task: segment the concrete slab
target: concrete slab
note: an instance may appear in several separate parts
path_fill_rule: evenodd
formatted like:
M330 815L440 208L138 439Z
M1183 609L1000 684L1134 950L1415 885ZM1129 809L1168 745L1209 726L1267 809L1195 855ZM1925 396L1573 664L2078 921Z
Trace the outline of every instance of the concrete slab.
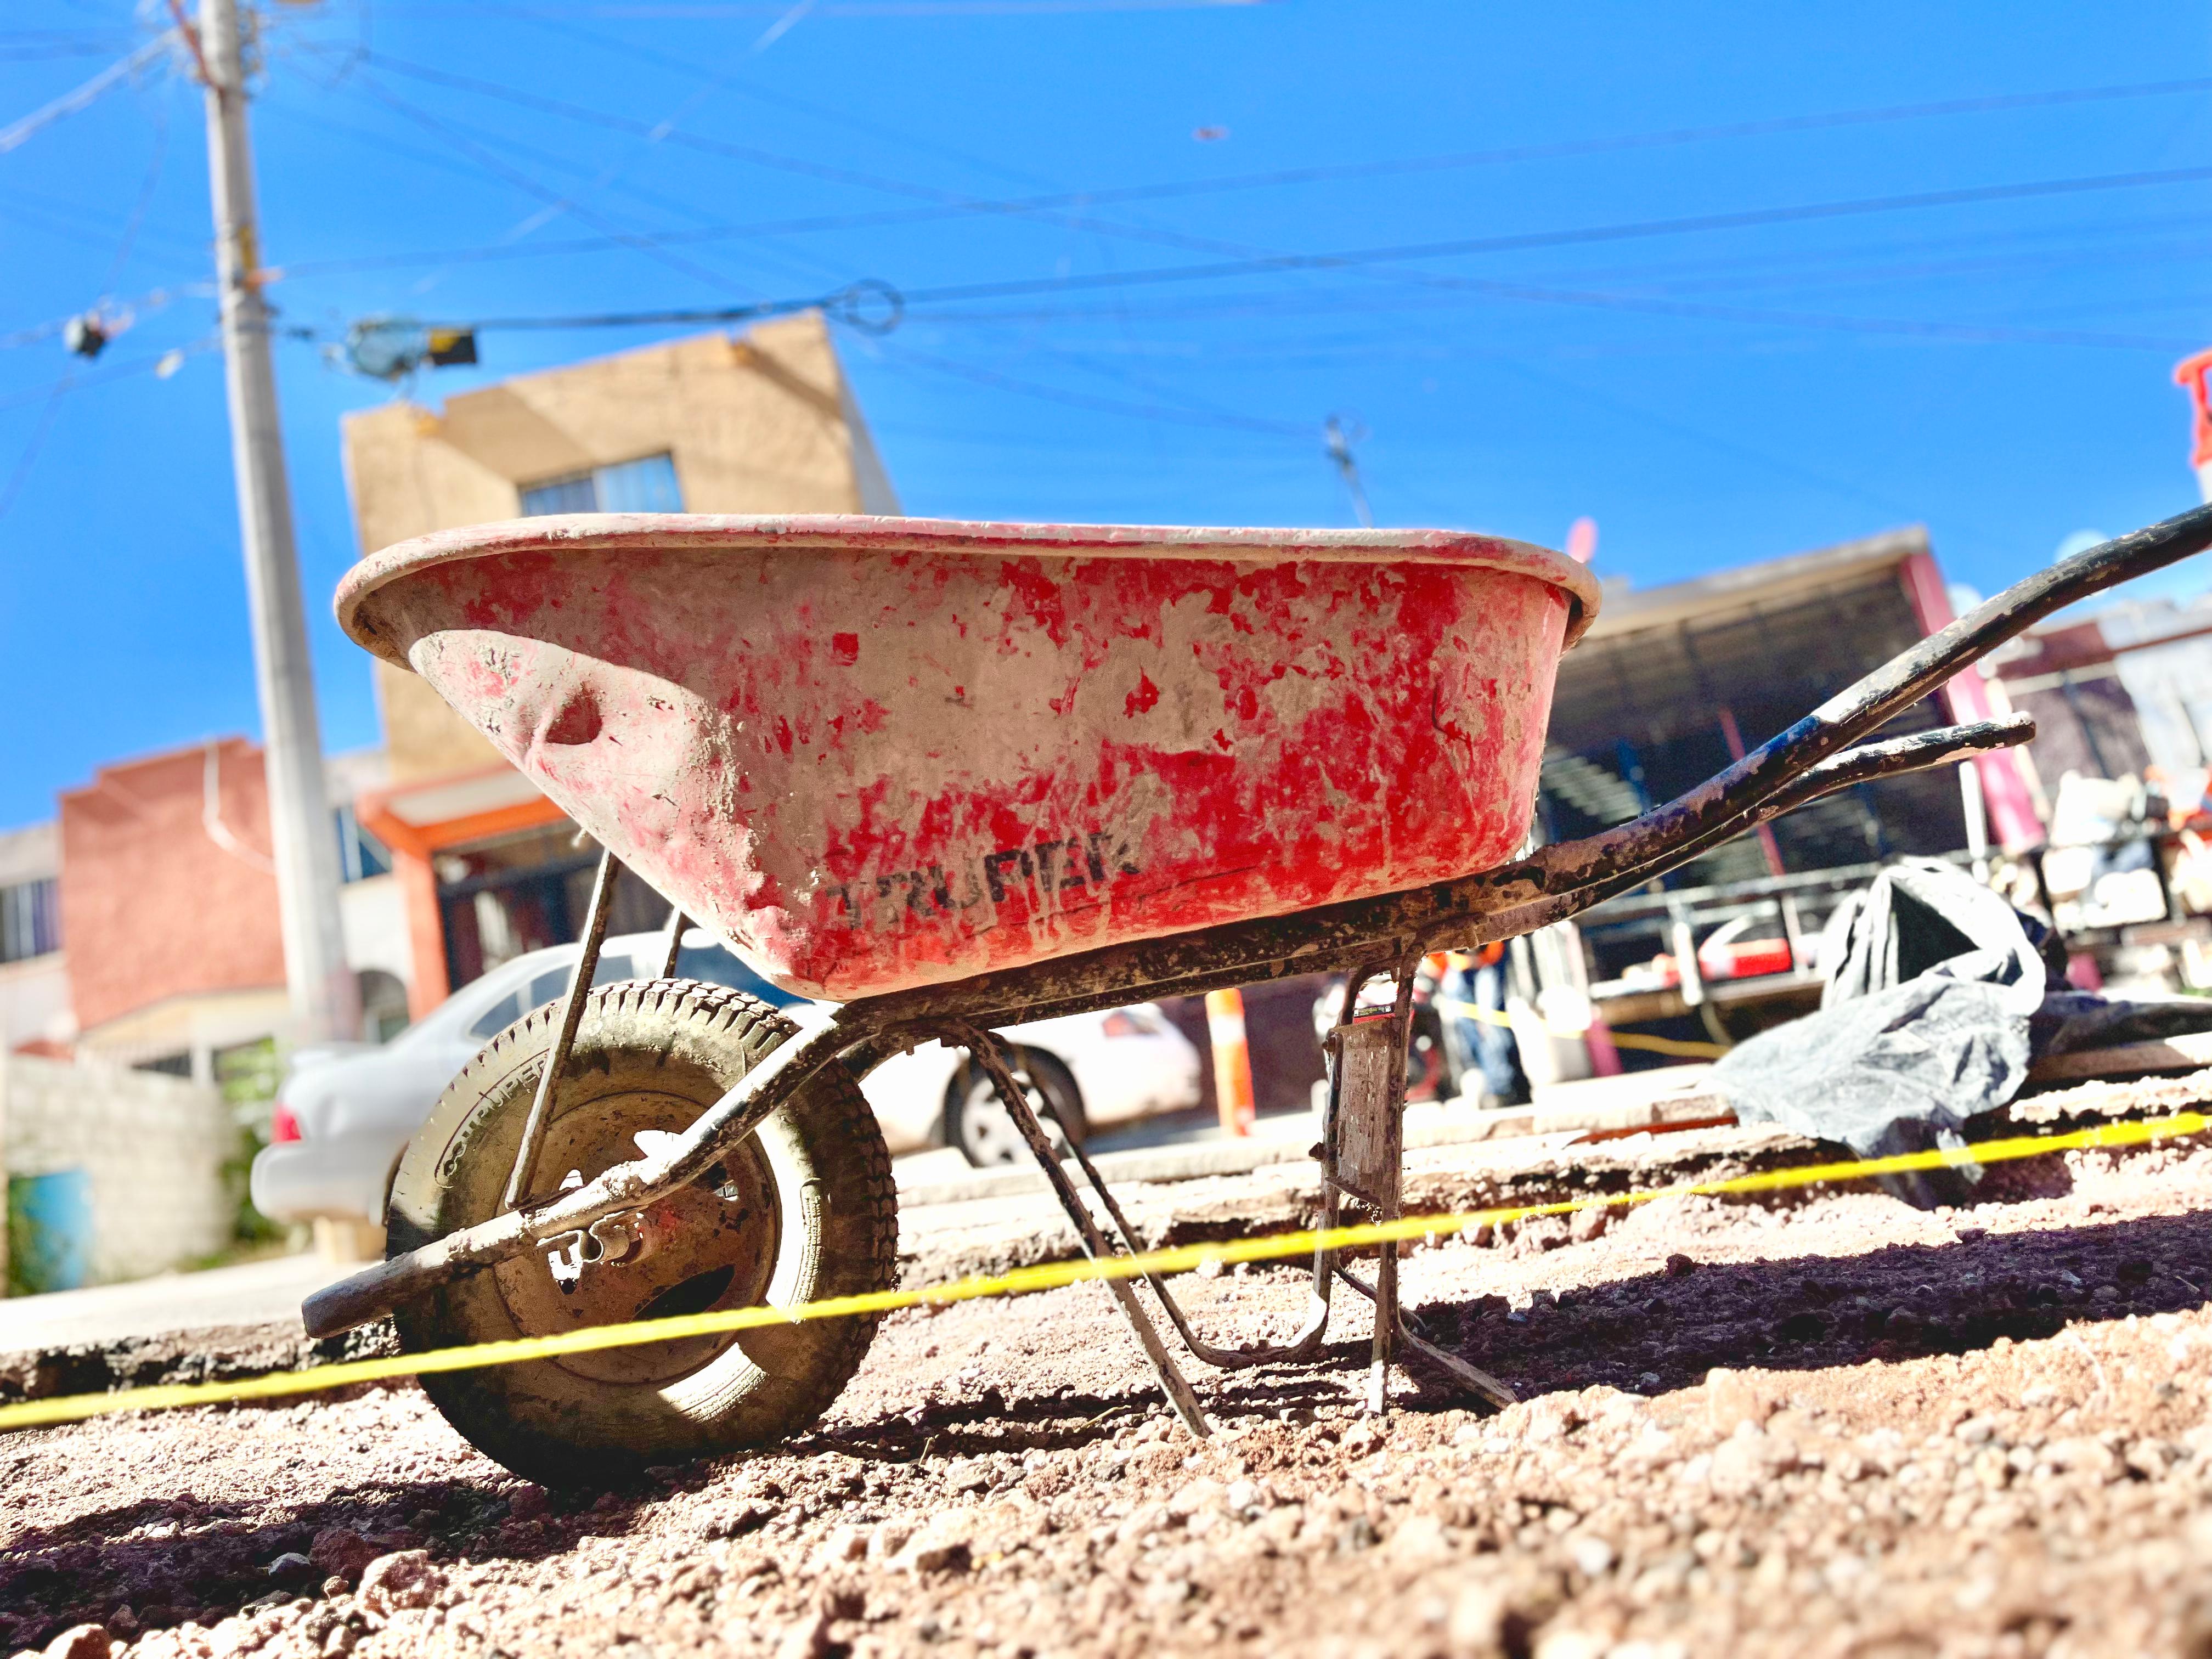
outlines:
M298 1329L300 1304L307 1295L356 1269L307 1253L194 1273L165 1274L138 1281L0 1300L0 1353L109 1343L210 1328L285 1325Z

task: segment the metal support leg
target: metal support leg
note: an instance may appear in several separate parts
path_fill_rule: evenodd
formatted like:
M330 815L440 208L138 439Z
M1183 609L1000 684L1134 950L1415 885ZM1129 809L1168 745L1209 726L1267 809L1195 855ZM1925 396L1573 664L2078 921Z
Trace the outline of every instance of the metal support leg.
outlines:
M1431 1338L1423 1322L1401 1304L1398 1311L1397 1341L1430 1361L1471 1392L1502 1409L1518 1403L1518 1397L1506 1383L1438 1346ZM1338 1267L1336 1277L1371 1302L1376 1300L1377 1291L1347 1268Z
M556 1079L566 1066L608 927L613 890L621 866L610 852L603 852L592 891L580 959L562 1004L556 1036L540 1076L505 1193L504 1207L511 1211L521 1206L544 1136Z
M1395 994L1389 1019L1353 1020L1358 991L1376 969L1355 975L1347 988L1345 1022L1329 1038L1333 1059L1330 1113L1324 1144L1324 1190L1340 1191L1384 1221L1401 1217L1404 1092L1407 1046L1410 1040L1413 963L1395 966ZM1398 1245L1383 1243L1372 1285L1338 1263L1334 1273L1375 1304L1374 1340L1365 1395L1370 1412L1386 1412L1389 1368L1403 1348L1419 1352L1476 1395L1502 1407L1516 1402L1504 1383L1434 1344L1401 1306Z
M1402 1214L1402 1131L1407 1050L1410 1042L1414 969L1411 963L1399 964L1391 1020L1394 1036L1388 1105L1387 1178L1375 1182L1365 1200L1379 1221L1396 1220ZM1382 1415L1388 1408L1388 1376L1399 1330L1398 1247L1395 1240L1382 1243L1376 1270L1373 1345L1367 1389L1367 1407L1371 1414Z
M664 980L675 978L680 955L682 939L687 920L680 906L673 906L664 931L662 961L658 977Z
M1222 1348L1201 1340L1159 1274L1144 1275L1187 1347L1202 1362L1224 1370L1246 1369L1265 1364L1297 1363L1311 1358L1324 1336L1329 1322L1332 1254L1317 1246L1307 1320L1289 1342L1245 1348ZM1122 1247L1133 1255L1143 1250L1109 1187L1080 1145L1071 1145L1071 1152L1114 1226ZM1322 1231L1335 1226L1338 1212L1337 1194L1324 1183Z
M1367 1389L1367 1408L1371 1414L1383 1415L1388 1410L1388 1372L1393 1358L1399 1323L1397 1243L1393 1240L1382 1243L1376 1273L1373 1344Z
M1103 1261L1115 1255L1064 1171L1023 1090L1006 1065L1005 1053L994 1035L969 1027L960 1036L977 1064L981 1066L1052 1186L1091 1261ZM1112 1278L1105 1282L1129 1320L1160 1383L1183 1423L1196 1437L1206 1437L1212 1431L1198 1399L1165 1347L1127 1280Z

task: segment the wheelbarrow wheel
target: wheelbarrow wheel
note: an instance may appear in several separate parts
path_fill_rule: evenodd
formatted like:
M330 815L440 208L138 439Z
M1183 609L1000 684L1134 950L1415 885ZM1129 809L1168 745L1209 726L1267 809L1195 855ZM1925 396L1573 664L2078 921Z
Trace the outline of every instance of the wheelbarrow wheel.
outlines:
M544 1249L465 1278L400 1308L395 1319L408 1352L764 1303L781 1306L890 1288L896 1278L896 1192L882 1133L855 1081L830 1067L698 1182L647 1207L639 1243L557 1276ZM781 1441L812 1425L839 1395L869 1348L878 1317L850 1316L423 1376L423 1387L446 1419L479 1449L521 1475L551 1486L604 1485L648 1467ZM677 981L614 984L590 994L552 1109L532 1183L538 1193L588 1180L685 1127L795 1030L768 1006L729 988ZM496 1215L560 1011L557 1001L500 1034L453 1081L404 1156L388 1210L389 1254L396 1255Z

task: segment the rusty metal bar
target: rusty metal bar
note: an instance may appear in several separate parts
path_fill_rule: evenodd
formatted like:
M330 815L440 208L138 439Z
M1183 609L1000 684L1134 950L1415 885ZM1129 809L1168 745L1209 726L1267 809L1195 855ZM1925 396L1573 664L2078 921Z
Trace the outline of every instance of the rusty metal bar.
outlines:
M511 1211L520 1206L540 1151L558 1078L568 1062L608 927L613 889L621 867L610 849L602 853L590 898L580 955L562 1005L558 1030L539 1078L503 1196L503 1206Z
M1297 1363L1311 1358L1328 1326L1331 1255L1324 1248L1316 1247L1313 1288L1306 1321L1290 1342L1246 1348L1223 1348L1201 1339L1159 1273L1146 1272L1144 1275L1183 1342L1200 1361L1222 1370L1247 1369L1265 1364ZM1110 1188L1079 1141L1070 1141L1070 1152L1115 1227L1120 1243L1133 1255L1143 1254L1143 1248ZM1327 1232L1337 1224L1337 1193L1324 1182L1322 1220L1319 1231Z
M1416 1316L1401 1307L1398 1316L1398 1340L1421 1354L1468 1390L1501 1410L1518 1403L1518 1397L1507 1383L1437 1345L1428 1334L1425 1328ZM1339 1267L1336 1276L1372 1304L1377 1299L1377 1291L1347 1268Z
M675 978L680 954L682 939L685 928L686 918L680 905L672 905L665 930L661 966L658 977L664 980Z
M1098 1262L1115 1255L1060 1164L1056 1153L1029 1103L1026 1093L1009 1069L1003 1048L994 1034L976 1028L959 1028L954 1034L988 1076L1048 1180L1077 1233L1087 1259ZM1127 1280L1115 1277L1104 1281L1129 1321L1160 1384L1180 1418L1195 1437L1207 1438L1212 1431L1195 1394L1178 1369Z
M330 1336L387 1315L395 1305L465 1273L526 1253L541 1243L696 1180L833 1059L878 1063L901 1044L902 1032L929 1036L946 1020L1009 1012L1002 975L848 1005L830 1023L779 1048L659 1154L617 1167L538 1211L509 1212L374 1267L310 1296L301 1310L311 1336ZM1395 953L1486 923L1480 909L1441 912L1431 889L1293 917L1142 943L1038 964L1023 971L1037 986L1030 1017L1116 1006L1132 1000L1373 963L1378 943ZM1951 759L1979 727L1927 733L1834 757L1818 775L1831 787L1845 787L1880 767L1880 775ZM1540 926L1648 880L1651 869L1639 865L1565 902L1551 901L1528 926ZM1217 955L1205 945L1227 933L1267 942L1247 956L1226 944ZM1678 856L1686 859L1736 830L1723 824L1686 843ZM1286 951L1277 945L1285 931L1304 923L1317 938ZM1520 930L1519 917L1488 918L1486 931L1500 937ZM2014 725L1988 723L1995 740L1975 738L1975 748L2013 740ZM1816 777L1808 775L1788 797L1793 806L1814 798ZM1480 887L1481 876L1447 888Z

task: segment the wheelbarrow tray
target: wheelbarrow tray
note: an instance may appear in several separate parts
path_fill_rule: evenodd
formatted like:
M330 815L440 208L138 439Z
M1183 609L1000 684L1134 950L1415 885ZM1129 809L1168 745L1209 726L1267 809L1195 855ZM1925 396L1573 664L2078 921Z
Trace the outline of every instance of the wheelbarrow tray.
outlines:
M798 994L845 1001L1145 939L1390 892L1500 864L1528 831L1558 655L1592 620L1599 588L1585 568L1552 551L1492 537L1458 533L1014 526L899 519L637 514L549 517L487 525L404 542L361 563L339 588L337 616L357 642L422 676L576 822L773 981Z

